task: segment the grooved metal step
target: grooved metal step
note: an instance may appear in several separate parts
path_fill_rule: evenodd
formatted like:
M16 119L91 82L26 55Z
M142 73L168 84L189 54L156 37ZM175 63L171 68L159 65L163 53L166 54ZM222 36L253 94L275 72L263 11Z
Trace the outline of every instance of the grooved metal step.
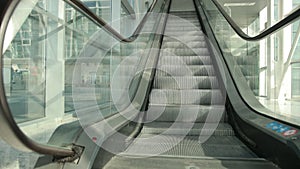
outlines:
M182 20L180 21L171 21L167 22L167 26L183 26L190 25L194 25L198 27L200 26L200 25L199 21L192 21L186 20Z
M160 135L158 134L171 135L176 135L197 136L233 136L235 135L233 130L231 126L227 124L223 123L195 123L191 123L179 122L177 121L173 123L157 122L149 123L144 124L144 129L140 132L143 134L155 134Z
M157 76L213 76L215 75L215 71L212 65L159 65L159 66L157 69Z
M221 122L221 123L225 122L227 117L226 116L225 106L223 105L179 105L181 106L168 104L169 105L155 104L151 104L146 114L146 116L145 123L154 122L179 122L194 123L192 122L201 123L216 123Z
M160 50L162 51L160 52L164 52L166 55L170 54L174 54L178 56L195 56L204 55L208 55L210 54L208 49L206 48L192 48L194 49L188 48L165 48Z
M205 36L189 36L179 37L173 36L175 37L165 36L164 38L164 42L169 42L180 41L184 43L192 42L196 42L203 41L205 40Z
M160 56L159 64L162 65L196 65L210 65L212 64L210 56L162 56L164 55Z
M187 25L185 26L177 27L173 27L169 26L171 27L166 27L165 31L167 32L180 31L198 31L196 30L201 31L198 26L197 28L195 25Z
M220 90L204 90L196 89L182 90L162 89L152 89L152 91L150 97L150 103L153 104L171 104L184 105L188 104L203 105L224 105L225 101L224 97L222 95Z
M165 35L170 36L204 36L204 33L201 31L185 31L187 32L179 31L168 31L170 32L166 32Z
M213 157L217 158L219 157L253 158L257 158L253 153L234 136L212 136L207 139L207 137L192 136L170 135L166 135L162 134L158 135L154 134L142 134L139 139L133 142L132 146L129 147L124 153L124 155L128 154L143 155L169 155L173 157L187 157L191 156L206 157Z
M201 42L196 41L195 43L195 41L193 42L184 43L178 42L167 42L162 45L162 48L188 48L186 47L191 48L205 48L207 47L206 42L202 42L200 41Z
M205 169L280 169L273 164L263 159L255 158L256 159L250 158L219 158L197 157L199 156L185 158L183 157L173 158L175 157L165 155L161 155L154 157L140 156L125 154L121 156L117 156L112 159L103 169L142 169L140 168L147 169L162 169L160 168L168 169L166 168L173 169L199 169L197 168Z
M168 22L177 22L178 20L177 16L178 17L181 18L185 19L183 20L188 20L194 22L199 22L198 17L197 19L197 15L192 15L194 16L191 15L187 17L188 16L185 16L181 17L183 16L174 15L172 15L177 17L174 17L170 17L168 18Z
M219 85L216 77L214 76L194 76L178 77L174 76L170 77L161 76L155 78L153 86L154 89L178 89L176 90L183 89L215 89L219 88Z

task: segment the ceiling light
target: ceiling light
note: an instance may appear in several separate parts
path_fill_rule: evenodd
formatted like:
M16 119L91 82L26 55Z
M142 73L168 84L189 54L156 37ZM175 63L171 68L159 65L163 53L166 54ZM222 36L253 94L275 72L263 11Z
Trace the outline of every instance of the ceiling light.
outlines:
M243 6L253 6L257 3L253 2L248 2L250 3L225 3L224 6L229 7Z

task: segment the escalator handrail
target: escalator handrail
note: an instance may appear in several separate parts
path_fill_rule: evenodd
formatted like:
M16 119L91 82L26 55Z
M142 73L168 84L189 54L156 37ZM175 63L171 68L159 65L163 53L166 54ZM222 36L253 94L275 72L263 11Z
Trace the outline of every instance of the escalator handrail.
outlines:
M8 104L6 100L4 84L3 79L0 78L0 94L0 128L3 129L0 135L5 141L9 141L14 147L24 151L32 151L36 152L40 154L44 154L51 155L57 158L72 157L77 157L79 154L78 147L70 145L70 147L60 147L52 145L45 144L41 144L33 140L26 136L16 123L12 115ZM20 1L11 1L7 6L9 7L5 11L5 15L4 15L0 25L0 37L4 37L9 22L12 15L15 11L16 5L17 7ZM158 0L155 0L152 4L147 13L144 17L141 22L145 22L139 25L135 32L139 33L143 27L146 20L147 20L148 14L152 11ZM137 38L138 34L133 34L133 38L121 40L124 42L128 42L133 41ZM4 39L0 40L0 53L2 53L2 47ZM4 75L3 74L3 70L4 69L0 68L0 74ZM108 25L105 25L104 28L108 29ZM0 58L0 66L2 61Z
M102 28L112 35L115 38L119 41L122 42L129 43L135 41L138 37L146 22L148 18L148 17L153 10L156 5L158 1L159 0L154 0L152 3L152 4L141 21L136 29L131 36L127 37L127 38L122 35L112 27L103 19L97 15L93 12L87 7L79 0L63 0L74 8L81 12L84 16L88 18L92 21L98 26Z
M249 41L258 41L276 32L292 23L297 19L300 17L300 6L296 8L291 12L283 19L278 22L274 25L264 30L259 34L255 36L250 36L243 32L242 30L236 23L227 13L223 8L219 2L216 1L218 0L212 0L212 1L216 6L220 12L234 30L242 39Z

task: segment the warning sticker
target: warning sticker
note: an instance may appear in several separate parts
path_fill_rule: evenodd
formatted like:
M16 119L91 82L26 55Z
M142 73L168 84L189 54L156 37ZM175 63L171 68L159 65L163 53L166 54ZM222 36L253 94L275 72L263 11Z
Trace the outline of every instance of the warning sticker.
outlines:
M285 126L280 128L275 132L281 133L285 132L291 129L290 128L290 127Z
M266 127L272 129L273 130L277 130L278 129L280 124L276 122L273 122L268 124L267 123Z
M269 123L265 126L268 128L273 131L277 133L279 133L286 137L291 136L292 136L298 133L298 130L292 128L283 124L281 124L277 122L273 122Z
M282 133L290 129L290 127L284 125L276 122L274 122L267 124L267 126L266 127L272 130L277 132L278 133Z
M298 133L298 130L294 129L293 129L286 131L281 135L286 136L292 136Z

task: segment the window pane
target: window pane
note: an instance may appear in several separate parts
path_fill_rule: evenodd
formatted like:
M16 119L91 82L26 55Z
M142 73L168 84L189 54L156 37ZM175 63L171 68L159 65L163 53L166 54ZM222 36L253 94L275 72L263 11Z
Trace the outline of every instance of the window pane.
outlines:
M292 95L295 99L295 97L300 97L300 63L296 63L298 64L293 64L292 67Z

